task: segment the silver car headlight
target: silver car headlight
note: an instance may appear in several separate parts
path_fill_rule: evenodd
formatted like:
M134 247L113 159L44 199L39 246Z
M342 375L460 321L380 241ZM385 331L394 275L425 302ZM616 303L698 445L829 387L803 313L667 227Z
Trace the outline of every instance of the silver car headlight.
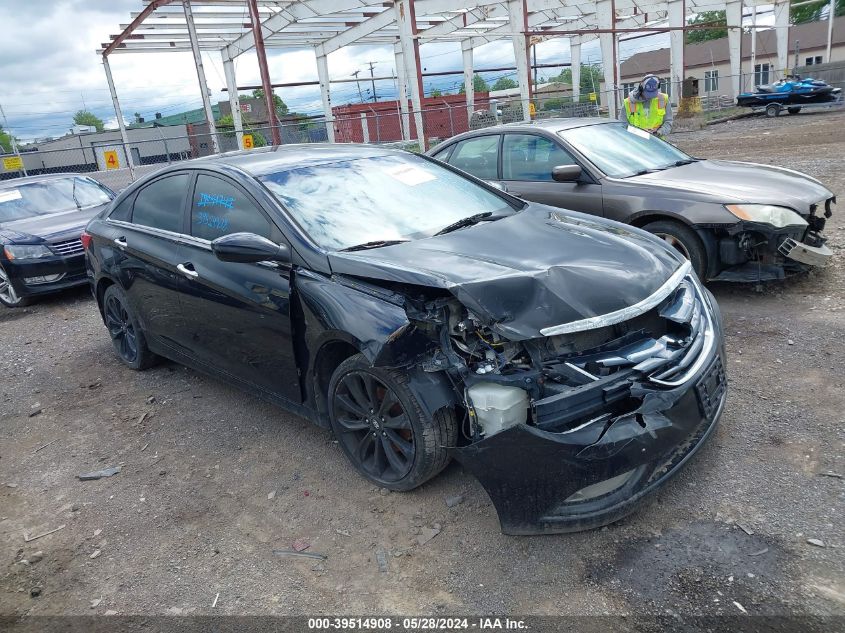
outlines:
M54 256L53 252L43 245L8 245L4 247L5 256L10 260L20 260L35 259Z
M789 226L794 226L805 227L809 224L800 215L790 208L772 205L762 204L729 204L724 207L736 217L743 220L767 224L769 224L777 228L783 228Z

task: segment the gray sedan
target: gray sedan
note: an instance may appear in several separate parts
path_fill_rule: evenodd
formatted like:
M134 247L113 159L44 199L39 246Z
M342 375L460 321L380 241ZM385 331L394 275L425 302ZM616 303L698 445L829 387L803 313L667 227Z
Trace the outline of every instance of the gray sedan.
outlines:
M690 260L701 280L760 281L783 278L787 274L826 264L832 255L821 232L836 200L834 194L815 179L795 171L771 166L733 161L696 159L654 136L620 122L597 118L539 120L535 122L503 125L469 132L452 138L433 148L428 154L482 179L499 184L514 196L553 206L576 210L631 224L662 237Z

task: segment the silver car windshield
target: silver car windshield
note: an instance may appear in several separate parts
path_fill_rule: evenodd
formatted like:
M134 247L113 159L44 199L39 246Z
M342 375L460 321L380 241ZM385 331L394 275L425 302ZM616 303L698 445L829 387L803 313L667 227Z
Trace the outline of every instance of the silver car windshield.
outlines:
M23 183L15 187L0 189L0 223L63 212L109 203L113 196L96 182L85 177L69 177L65 178Z
M430 161L409 153L367 157L299 167L264 176L259 178L284 206L307 234L324 250L340 250L367 243L400 241L427 237L459 221L479 214L495 216L512 213L513 209L502 198L470 180Z
M614 123L583 126L560 131L559 135L581 153L606 175L615 178L624 178L653 171L658 171L691 161L691 157L678 149L655 136L631 127L624 123Z

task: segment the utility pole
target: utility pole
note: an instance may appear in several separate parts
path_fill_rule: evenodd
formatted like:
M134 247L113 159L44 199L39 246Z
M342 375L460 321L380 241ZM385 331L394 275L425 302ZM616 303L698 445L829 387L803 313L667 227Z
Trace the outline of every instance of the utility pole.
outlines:
M13 153L16 154L21 161L22 169L24 176L28 175L19 152L14 135L9 128L7 120L1 104L0 105L0 116L2 116L3 126L2 126L7 132L9 134L11 146Z
M361 90L360 83L358 77L358 76L361 71L359 69L352 73L352 74L355 78L357 89L358 89L359 97L360 102L363 103L364 99Z
M374 76L374 67L377 62L368 62L371 77L372 89L372 97L374 102L377 102L377 97Z

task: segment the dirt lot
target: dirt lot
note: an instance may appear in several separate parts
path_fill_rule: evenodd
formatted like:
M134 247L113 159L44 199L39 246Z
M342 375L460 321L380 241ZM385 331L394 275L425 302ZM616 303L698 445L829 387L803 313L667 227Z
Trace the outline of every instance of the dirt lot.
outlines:
M0 614L209 614L417 613L614 614L670 613L693 614L845 614L844 432L845 390L845 204L826 230L839 257L827 271L764 288L713 286L726 318L731 390L726 412L715 436L688 467L636 514L608 528L583 534L529 538L501 536L494 509L480 485L455 465L417 492L384 494L355 474L328 432L205 376L169 363L139 374L119 364L87 291L71 292L18 311L0 310ZM672 137L695 155L773 163L806 171L845 195L845 112L779 118L746 119ZM274 555L298 539L306 539L325 561ZM77 474L119 464L123 471L107 480L78 481ZM28 544L23 537L61 528ZM458 494L465 499L450 509L444 501ZM38 550L44 560L24 564Z

